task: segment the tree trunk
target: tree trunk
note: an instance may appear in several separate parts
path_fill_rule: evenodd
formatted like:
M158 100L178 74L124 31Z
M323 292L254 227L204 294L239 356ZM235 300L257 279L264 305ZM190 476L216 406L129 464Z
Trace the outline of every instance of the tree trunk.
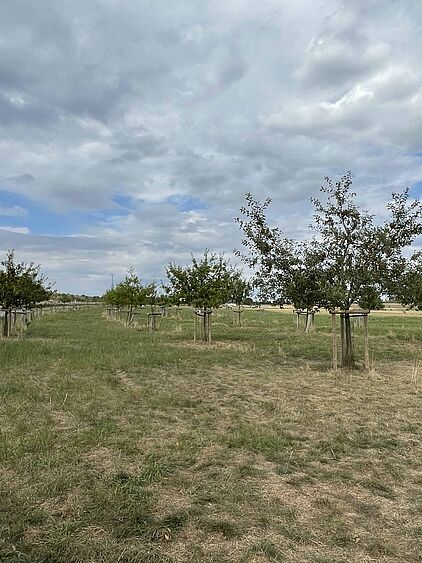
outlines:
M211 318L212 312L210 309L207 313L208 321L207 320L208 330L208 338L207 342L210 343L212 342L211 322Z
M209 340L209 327L208 314L206 309L204 309L203 316L203 340L206 344Z
M4 316L3 333L3 337L7 337L8 335L8 311L6 310L4 310Z
M353 353L352 330L351 323L351 319L349 313L341 314L341 331L342 353L342 367L350 368L353 367L354 362Z
M306 335L311 330L314 328L314 313L311 311L306 311L305 331Z
M233 325L239 327L241 327L241 310L240 308L237 310L233 310Z

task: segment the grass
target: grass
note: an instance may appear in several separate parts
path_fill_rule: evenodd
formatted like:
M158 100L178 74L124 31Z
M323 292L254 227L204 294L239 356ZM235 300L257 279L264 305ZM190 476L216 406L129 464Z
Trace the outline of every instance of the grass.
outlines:
M243 328L233 327L229 311L219 311L214 320L212 346L192 342L192 313L184 310L182 319L162 318L160 332L148 333L145 318L133 330L105 319L100 310L64 312L38 319L22 338L0 341L1 374L0 379L0 562L104 562L301 562L328 563L376 561L421 562L422 512L421 479L420 364L422 345L422 316L374 315L370 322L372 368L369 374L361 370L331 372L330 365L330 317L319 314L316 331L308 336L295 332L291 313L247 311L243 315ZM357 357L361 353L362 333L356 328Z

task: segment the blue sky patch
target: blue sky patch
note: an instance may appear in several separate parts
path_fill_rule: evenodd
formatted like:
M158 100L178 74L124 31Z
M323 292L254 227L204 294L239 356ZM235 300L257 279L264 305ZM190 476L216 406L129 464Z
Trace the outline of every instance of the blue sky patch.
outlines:
M123 194L116 194L118 195L114 195L112 199L114 203L115 203L120 207L127 209L133 210L135 208L135 204L133 199L131 196Z
M0 207L9 207L18 206L24 208L28 212L27 216L10 216L4 215L0 216L0 224L12 227L28 227L31 233L37 235L66 235L78 233L86 222L86 218L84 214L78 213L72 213L72 215L68 215L51 212L41 205L22 195L5 190L0 190Z
M47 208L25 196L6 190L0 190L0 208L11 208L15 206L23 208L27 211L27 215L0 215L0 226L17 227L28 227L31 234L38 235L45 235L62 236L78 234L84 231L85 225L91 225L114 216L123 216L129 213L128 207L132 208L132 198L124 196L117 196L112 199L118 206L105 209L91 210L88 212L83 212L59 213L48 210Z
M422 181L419 181L412 185L410 190L410 194L415 197L419 197L422 196Z
M191 196L185 195L175 195L167 198L166 202L177 206L178 210L182 212L190 211L195 210L206 209L210 206L202 201L198 199Z

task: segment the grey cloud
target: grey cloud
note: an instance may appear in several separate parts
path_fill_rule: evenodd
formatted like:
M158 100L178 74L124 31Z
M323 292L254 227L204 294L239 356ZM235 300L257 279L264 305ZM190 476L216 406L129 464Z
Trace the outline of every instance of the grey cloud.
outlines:
M17 176L13 176L8 178L2 179L0 181L10 184L17 185L26 185L34 181L36 179L31 174L25 173L26 174L21 174Z
M29 258L41 260L58 279L70 285L68 272L75 272L79 288L108 285L110 271L121 275L132 264L147 278L162 277L164 261L189 259L190 250L200 253L205 247L228 252L239 243L239 233L233 220L247 190L259 198L273 197L272 218L290 233L300 233L310 214L309 196L315 195L324 175L338 175L351 168L356 174L356 189L370 209L378 209L391 190L422 180L422 159L412 154L421 152L422 80L419 63L422 41L418 28L422 16L418 2L378 2L327 0L323 5L307 0L281 3L277 0L179 2L135 0L52 1L15 0L2 6L0 57L0 149L3 163L1 187L26 196L48 208L70 214L75 210L96 212L96 218L81 231L90 237L41 237L1 231L1 248L15 247ZM179 197L191 198L205 209L183 211L167 202ZM114 198L117 194L130 199L129 215L120 216ZM100 220L102 209L116 215Z
M334 13L331 17L327 18L325 27L321 34L314 38L306 55L303 65L296 73L298 77L306 87L326 88L339 87L345 88L368 75L375 70L379 71L387 61L390 51L388 44L383 41L375 39L372 33L364 32L359 29L361 27L358 14L347 9Z
M0 125L6 126L15 125L31 125L36 126L41 124L45 124L51 121L53 117L51 111L44 107L30 103L23 102L13 103L8 96L0 92Z
M127 162L136 162L144 158L159 157L165 157L170 151L166 140L159 136L147 133L143 135L128 137L114 143L115 150L121 152L117 157L109 160L109 164L123 164Z

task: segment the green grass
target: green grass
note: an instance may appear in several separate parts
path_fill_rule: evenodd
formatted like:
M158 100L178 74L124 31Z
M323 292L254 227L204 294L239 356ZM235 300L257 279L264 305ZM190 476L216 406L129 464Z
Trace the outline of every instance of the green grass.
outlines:
M230 311L219 311L214 320L212 346L192 342L192 312L185 310L182 319L164 318L156 334L146 331L146 317L131 330L102 316L101 310L63 312L38 319L20 339L0 340L0 562L162 562L245 562L278 561L330 563L372 561L420 562L422 523L421 433L420 412L421 384L422 316L374 316L370 318L371 371L331 371L329 315L317 315L317 329L309 336L295 332L292 313L245 311L242 328L233 327ZM356 327L356 356L362 353L362 331Z

